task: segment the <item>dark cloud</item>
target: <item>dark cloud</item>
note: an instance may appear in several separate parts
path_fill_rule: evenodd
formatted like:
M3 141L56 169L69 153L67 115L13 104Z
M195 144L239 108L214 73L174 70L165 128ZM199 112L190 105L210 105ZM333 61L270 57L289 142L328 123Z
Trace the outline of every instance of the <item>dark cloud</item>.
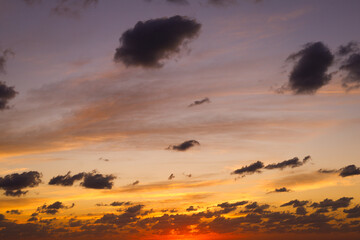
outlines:
M340 56L345 56L351 53L353 53L359 51L359 46L358 42L352 41L351 40L348 44L344 45L340 45L336 53Z
M296 210L296 214L299 215L306 215L307 213L306 209L304 207L300 206L301 207L297 207Z
M348 91L359 88L360 86L360 53L358 52L359 53L354 53L349 56L342 64L340 68L340 70L341 70L347 73L347 75L342 79L343 87Z
M306 201L300 201L296 199L297 200L293 200L288 202L281 205L280 207L291 206L293 206L295 208L304 206L310 202Z
M359 168L354 165L349 165L341 169L340 170L339 176L344 177L356 175L360 175L360 168Z
M140 21L133 28L128 30L123 33L120 39L121 46L117 48L114 58L115 62L122 62L127 66L140 66L148 68L158 68L163 66L162 60L167 59L174 54L180 52L182 46L190 40L198 35L201 25L194 20L179 15L168 18L164 17L165 18L152 19L144 22Z
M19 215L23 212L22 211L15 209L13 210L9 210L5 212L9 214Z
M231 203L225 202L217 205L217 206L222 208L222 210L218 213L225 214L231 212L235 210L236 210L237 207L240 206L244 205L248 203L248 201L238 201L240 202Z
M234 4L238 3L237 2L236 0L207 0L207 3L211 5L218 6L226 6Z
M41 173L40 173L36 171L31 171L29 172L24 172L20 174L16 173L8 175L4 177L0 177L0 189L6 190L5 195L10 196L20 196L26 194L27 190L26 192L20 190L26 188L38 186L41 182L41 177L42 177Z
M318 172L321 173L328 174L335 173L339 172L339 170L331 169L332 170L326 169L319 169Z
M0 73L5 73L5 68L7 60L10 55L14 55L14 52L13 51L9 49L6 49L1 52L0 53Z
M198 105L200 105L204 103L210 103L210 99L206 97L207 98L203 98L205 99L195 101L188 106L188 107L192 107Z
M327 73L328 68L331 66L334 60L334 56L331 52L329 48L321 42L317 42L313 43L307 43L302 50L292 54L286 60L294 62L294 66L290 74L288 84L279 89L279 92L290 89L294 94L313 94L320 88L326 85L331 79L331 74Z
M186 211L189 212L193 211L197 211L197 209L193 206L191 206L187 208Z
M40 213L44 213L53 215L59 212L60 209L68 209L73 208L75 204L74 203L70 206L65 206L62 202L58 201L57 201L52 204L48 205L45 204L37 209L37 212Z
M232 174L236 174L244 176L248 174L258 173L262 172L259 170L261 169L265 166L264 165L262 162L258 161L254 163L249 165L250 166L245 166L239 169L238 169L231 173Z
M4 195L9 196L15 197L19 197L26 194L28 191L16 190L6 190L4 194Z
M306 156L301 162L298 157L295 157L291 159L283 161L283 162L278 163L274 164L270 164L265 167L265 169L281 169L281 170L287 167L289 167L293 168L302 166L304 164L312 158L310 156Z
M6 83L0 81L0 111L2 110L9 109L9 105L8 104L11 99L15 98L15 97L17 93L14 88L15 87L10 87L6 85Z
M348 209L343 210L344 213L347 213L347 218L360 218L360 205L355 206L354 208Z
M326 209L330 208L334 211L338 209L339 208L343 208L348 207L350 203L353 198L351 197L343 197L337 200L327 199L326 199L318 203L316 202L315 202L309 207L318 208L322 208L322 209L326 208Z
M171 180L175 178L175 176L176 175L172 174L168 177L168 180Z
M98 0L58 0L56 5L55 7L51 9L51 12L56 15L62 16L73 17L79 17L81 12L91 6L95 6L98 2Z
M186 141L178 145L168 145L170 146L166 149L168 150L185 151L192 147L197 146L195 145L200 145L200 143L198 141L194 140L189 140L187 141Z
M270 193L276 193L285 192L289 192L292 190L285 188L287 187L283 187L281 188L277 188L273 191L267 192Z
M166 2L178 4L183 5L189 5L189 2L186 0L166 0Z
M109 205L112 206L127 206L132 204L132 203L128 201L129 202L122 202L114 201L116 202L113 202Z
M95 171L94 171L90 173L85 173L84 176L83 182L79 183L84 187L86 188L101 189L111 189L113 185L113 180L116 179L116 176L112 175L113 174L107 175L100 174Z
M140 183L139 180L137 180L130 185L133 185L134 186L139 184Z
M191 178L192 176L191 172L190 174L187 174L183 173L184 176Z
M58 175L57 177L53 177L49 182L48 184L51 185L71 186L73 185L75 181L78 181L82 179L85 175L85 173L80 173L73 176L70 175L71 172L70 171L65 175Z
M267 204L260 205L256 202L253 202L253 203L246 205L245 208L247 210L242 211L243 213L250 212L257 213L261 214L262 213L271 206Z

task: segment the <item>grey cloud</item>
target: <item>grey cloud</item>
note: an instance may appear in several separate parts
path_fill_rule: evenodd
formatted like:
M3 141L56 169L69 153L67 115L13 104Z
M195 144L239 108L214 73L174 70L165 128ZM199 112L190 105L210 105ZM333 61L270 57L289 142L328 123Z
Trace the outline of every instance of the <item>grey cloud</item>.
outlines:
M328 199L328 198L318 203L316 202L309 206L311 207L316 208L330 208L334 211L338 209L339 208L343 208L348 207L350 203L353 198L351 197L343 197L337 200Z
M270 164L265 167L265 169L281 169L281 170L287 167L289 167L293 168L302 166L304 164L312 158L310 156L306 156L301 162L298 157L295 157L291 159L283 161L283 162L278 163L274 164Z
M194 140L190 140L186 141L178 145L171 145L166 149L168 150L185 151L197 145L201 145L200 144L198 141Z
M265 166L264 165L262 162L258 161L254 163L249 165L250 166L245 166L232 172L232 174L236 174L244 176L248 174L258 173L262 172L259 170L261 169Z
M117 48L114 58L115 62L122 62L127 66L141 66L147 68L158 68L163 66L162 60L170 58L174 53L179 53L183 44L197 36L202 25L192 19L182 16L177 15L169 18L161 18L148 20L144 22L140 21L133 28L128 30L123 33L120 39L121 46Z
M205 99L195 101L188 106L189 107L191 107L203 104L204 103L210 103L210 99L206 97L207 98L203 98Z
M295 94L314 94L319 89L324 86L328 84L331 79L332 75L327 73L328 68L332 65L334 60L334 56L329 49L324 43L320 42L314 42L305 44L302 50L292 54L287 58L287 62L288 61L294 62L294 66L290 74L288 83L278 90L280 93L284 90L291 90Z
M20 196L26 194L27 191L22 191L22 189L31 187L30 188L38 186L41 182L41 177L42 177L41 173L40 173L36 171L32 171L28 172L24 172L20 174L18 173L11 174L4 177L0 177L0 189L6 190L5 195L10 196Z
M70 171L65 175L58 175L57 177L53 177L49 182L48 184L51 185L71 186L73 185L75 181L78 181L82 179L85 175L85 173L80 173L73 176L70 175L71 172Z
M112 175L113 174L107 175L100 174L95 171L94 171L90 173L85 173L84 176L83 182L79 183L82 184L80 185L86 188L101 189L112 189L113 184L113 180L116 179L116 176Z

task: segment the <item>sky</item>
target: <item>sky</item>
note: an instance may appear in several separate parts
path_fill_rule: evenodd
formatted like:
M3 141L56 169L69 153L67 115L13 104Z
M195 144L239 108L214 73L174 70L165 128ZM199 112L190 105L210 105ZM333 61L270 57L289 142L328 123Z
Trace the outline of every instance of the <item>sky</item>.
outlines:
M360 34L358 30L360 2L355 0L120 0L0 0L0 239L134 240L193 240L328 239L360 239Z

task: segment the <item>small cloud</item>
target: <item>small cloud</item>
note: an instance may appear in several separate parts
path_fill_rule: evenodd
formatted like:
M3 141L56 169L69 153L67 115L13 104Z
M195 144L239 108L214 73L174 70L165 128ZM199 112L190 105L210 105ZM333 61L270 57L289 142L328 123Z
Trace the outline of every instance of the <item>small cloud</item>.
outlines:
M204 103L210 103L210 99L206 97L207 98L203 98L205 99L195 101L189 105L187 106L190 107L191 107L203 104Z
M354 198L352 197L343 197L337 200L327 199L326 199L318 203L316 202L315 202L309 207L325 209L330 208L334 211L338 209L339 208L344 208L349 206L351 201Z
M295 207L293 208L302 207L309 203L309 201L300 201L296 199L291 201L290 201L281 205L280 207L291 206Z
M261 170L264 166L264 164L262 162L258 161L254 163L249 165L250 166L245 166L239 169L238 169L231 173L231 174L235 174L242 175L242 177L249 174L260 173L261 173L260 168Z
M296 168L294 167L299 167L303 165L311 159L311 157L310 156L306 156L301 162L298 157L295 157L291 159L283 161L283 162L278 163L274 164L270 164L265 167L265 169L281 169L281 170L287 167Z
M350 41L348 44L344 45L340 45L336 53L337 55L341 56L345 56L351 53L358 52L359 50L359 43L355 41Z
M101 189L112 189L113 184L113 180L116 179L116 176L112 175L113 174L107 175L100 174L95 171L94 171L90 173L85 173L83 182L79 183L82 184L80 185L86 188Z
M15 209L14 210L10 210L6 211L6 213L15 215L19 215L23 212L22 211Z
M187 212L196 211L197 209L193 207L195 206L191 206L186 209Z
M37 212L40 213L44 213L53 215L59 212L60 209L69 209L74 207L75 206L74 202L71 206L65 206L62 202L58 201L57 201L52 204L48 205L45 204L37 209Z
M109 162L110 160L109 159L100 157L98 160L100 161Z
M58 175L57 177L53 177L49 182L48 184L51 185L71 186L73 185L75 181L78 181L84 178L85 173L80 173L73 176L70 175L71 172L70 171L65 175Z
M273 191L267 192L270 193L278 193L285 192L289 192L292 190L285 188L287 187L283 187L281 188L277 188Z
M349 165L341 169L340 170L340 174L338 174L342 177L346 177L356 175L360 175L360 168L359 168L354 165Z
M144 22L140 21L133 28L128 30L123 33L120 39L121 46L117 48L114 58L115 62L122 62L127 66L141 66L147 68L159 68L163 66L162 60L170 58L173 55L180 52L182 46L197 36L202 25L192 19L182 16L177 15L169 18L160 18L148 20Z
M313 43L308 43L304 45L303 49L297 52L290 55L287 60L295 63L290 74L288 83L283 86L277 90L278 93L282 93L285 91L289 90L296 94L315 94L317 90L324 86L328 84L331 79L332 75L327 73L328 68L332 65L334 60L334 56L329 49L324 43L320 42Z
M176 175L172 174L168 177L168 180L171 180L175 178L175 176Z
M41 177L42 177L41 173L40 173L36 171L29 171L31 172L16 173L7 175L4 177L0 177L0 189L6 190L5 195L8 196L19 196L24 195L28 192L26 191L22 191L22 189L27 188L32 188L38 186L41 182Z
M130 185L133 185L134 186L139 184L140 183L139 180L137 180Z
M189 140L187 141L186 141L178 145L168 145L170 146L166 149L168 150L185 151L192 147L197 146L195 145L200 145L200 143L198 141L194 140Z

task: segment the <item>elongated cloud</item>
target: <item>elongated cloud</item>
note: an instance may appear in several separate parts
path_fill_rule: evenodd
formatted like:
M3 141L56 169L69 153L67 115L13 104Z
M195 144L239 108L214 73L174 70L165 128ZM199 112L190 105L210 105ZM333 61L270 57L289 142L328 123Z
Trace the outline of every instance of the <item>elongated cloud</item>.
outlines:
M113 185L113 180L116 179L116 176L112 175L113 174L107 175L100 174L94 171L93 172L84 174L84 179L81 185L86 188L101 189L112 189Z
M71 186L73 185L75 181L78 181L84 178L85 173L80 173L73 176L70 175L70 171L65 175L58 175L57 177L53 177L49 182L48 184L51 185Z
M281 205L280 207L291 206L295 207L293 208L302 207L309 203L309 201L300 201L296 199L295 199Z
M324 43L320 42L306 43L303 48L299 51L290 55L287 59L287 61L294 62L294 66L290 74L288 84L279 89L280 91L289 89L295 94L314 94L319 89L324 86L328 84L331 79L331 74L327 73L328 68L331 66L334 60L334 56L329 49Z
M20 174L16 173L8 175L4 177L0 177L0 189L6 190L5 195L10 196L19 196L24 195L28 192L26 191L22 191L22 189L26 188L30 188L38 186L41 182L41 177L42 177L41 173L40 173L36 171L32 171L28 172L24 172Z
M277 193L286 192L290 192L291 190L285 187L281 187L283 188L277 188L273 191L267 192L270 193Z
M232 174L236 174L244 176L250 174L258 173L262 172L259 170L261 169L265 166L264 165L262 162L258 161L254 163L247 166L245 166L232 172Z
M37 209L37 212L40 213L44 213L53 215L59 212L60 209L67 209L75 207L73 203L71 206L65 206L62 202L58 201L57 201L49 205L47 205L45 204Z
M171 145L167 148L168 150L185 151L197 145L201 145L200 144L198 141L194 140L190 140L186 141L178 145Z
M205 99L195 101L188 106L189 107L191 107L203 104L204 103L210 103L210 99L206 97L207 98L203 98Z
M354 208L348 209L343 210L344 213L347 213L347 218L360 218L360 205L356 205Z
M360 175L360 167L358 167L355 165L349 165L345 167L337 170L335 169L329 169L331 170L325 169L319 169L318 172L321 173L326 174L330 174L339 173L339 176L344 177L352 176L356 175Z
M303 165L308 161L309 161L311 157L310 156L306 156L301 162L298 157L295 157L291 159L283 161L283 162L278 163L274 164L270 164L265 167L265 169L281 169L281 170L287 167L296 168L294 167L299 167Z
M182 16L177 15L169 18L164 18L152 19L144 22L140 21L132 28L123 33L120 39L121 46L117 48L114 58L115 62L122 62L127 66L140 66L148 68L158 68L163 66L162 60L170 58L174 53L179 53L183 44L197 36L202 25L192 19Z
M340 56L345 56L351 53L353 53L359 51L359 46L358 42L352 41L351 40L348 44L344 45L340 45L336 53Z
M342 64L340 68L340 70L344 71L347 75L342 79L343 84L342 84L344 88L349 91L353 89L356 89L360 87L360 52L358 52L350 55Z
M309 207L318 208L330 208L334 211L338 209L339 208L345 208L349 206L351 201L354 198L352 197L343 197L337 200L327 199L326 199L318 203L319 202L315 202Z

